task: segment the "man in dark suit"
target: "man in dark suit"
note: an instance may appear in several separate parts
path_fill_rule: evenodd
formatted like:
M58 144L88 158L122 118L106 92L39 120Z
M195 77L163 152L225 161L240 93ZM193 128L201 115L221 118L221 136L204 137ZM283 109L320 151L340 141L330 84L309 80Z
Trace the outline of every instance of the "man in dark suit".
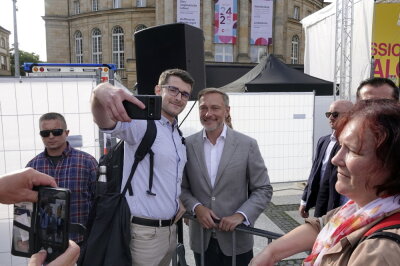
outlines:
M328 211L329 191L330 187L327 189L322 189L325 180L328 180L337 175L337 169L331 162L332 157L335 155L339 148L339 145L335 137L334 132L336 123L342 114L348 112L351 108L353 104L349 101L339 100L334 102L330 105L329 110L325 114L328 119L333 132L332 134L321 137L317 144L316 152L311 170L306 187L305 187L299 209L299 213L303 218L307 218L309 215L309 209L315 207L314 216L319 217L323 215ZM327 184L333 188L335 184L331 185ZM337 202L335 207L339 206Z
M204 129L186 139L187 155L187 161L183 177L181 199L186 209L196 214L197 221L189 221L190 246L194 252L196 265L200 265L200 259L201 245L205 246L205 255L204 259L205 265L212 266L232 265L232 231L240 224L253 226L256 220L269 203L272 196L272 188L270 184L268 174L256 140L231 129L226 124L230 109L228 95L216 89L204 89L199 94L199 108L200 120ZM253 255L253 239L251 235L236 231L236 265L248 265ZM204 244L200 242L200 231L206 228L204 236Z
M386 78L374 77L362 81L358 87L356 91L356 97L357 101L362 100L375 99L380 98L387 99L391 99L399 101L399 89L392 80ZM327 170L332 172L325 175L327 177L320 186L318 198L315 208L317 210L324 209L326 206L326 212L344 204L346 202L346 198L338 193L335 188L336 180L337 182L336 168L331 164L327 166ZM336 145L332 152L336 153L340 146Z

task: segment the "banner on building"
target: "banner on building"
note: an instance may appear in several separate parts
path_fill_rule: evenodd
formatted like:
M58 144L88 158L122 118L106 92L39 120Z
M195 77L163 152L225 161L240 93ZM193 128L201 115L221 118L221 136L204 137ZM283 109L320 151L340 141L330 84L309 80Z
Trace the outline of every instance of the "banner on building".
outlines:
M371 46L371 52L374 59L374 68L373 72L375 77L382 77L389 78L395 82L398 86L400 83L400 3L377 3L374 7L373 39Z
M237 0L218 0L215 4L215 18L214 43L231 44L236 43L237 33Z
M273 0L252 0L251 31L250 44L255 45L268 45L272 43L272 29L273 7Z
M177 0L177 22L181 22L184 23L200 28L200 0Z

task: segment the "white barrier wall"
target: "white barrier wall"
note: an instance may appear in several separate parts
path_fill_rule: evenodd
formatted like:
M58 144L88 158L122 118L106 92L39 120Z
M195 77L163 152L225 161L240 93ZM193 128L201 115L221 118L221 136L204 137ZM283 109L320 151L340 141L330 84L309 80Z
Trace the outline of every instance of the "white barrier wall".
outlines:
M82 145L81 149L99 158L99 145L98 128L93 122L90 110L90 101L91 90L96 86L96 81L89 78L30 78L21 79L7 78L0 78L0 175L24 167L28 161L43 150L43 146L39 133L39 117L46 112L59 112L65 116L71 135L82 136ZM306 180L312 163L314 114L314 102L315 98L313 93L230 93L231 115L234 129L253 137L257 140L270 175L271 182L288 182ZM11 206L0 204L0 234L3 240L0 244L0 265L27 265L26 259L10 255L11 245L13 211ZM197 104L181 128L185 136L195 133L202 128L198 118L198 109ZM179 117L180 122L194 103L189 102L185 110Z
M77 137L82 136L82 145L79 149L87 152L99 159L98 129L93 121L90 109L90 94L96 83L95 79L90 78L30 78L21 79L11 78L0 78L0 175L24 167L34 156L43 151L44 147L39 132L39 117L43 114L49 112L57 112L64 115L71 135ZM0 205L0 233L2 241L0 241L0 266L5 265L27 265L27 259L10 255L12 230L13 205Z
M314 93L229 93L233 128L256 139L259 145L261 153L267 166L271 182L290 182L303 180L307 180L312 161L313 139ZM183 123L181 128L185 136L190 135L202 129L198 116L198 106L197 102L191 113ZM181 122L193 104L193 102L189 102L185 110L179 117Z

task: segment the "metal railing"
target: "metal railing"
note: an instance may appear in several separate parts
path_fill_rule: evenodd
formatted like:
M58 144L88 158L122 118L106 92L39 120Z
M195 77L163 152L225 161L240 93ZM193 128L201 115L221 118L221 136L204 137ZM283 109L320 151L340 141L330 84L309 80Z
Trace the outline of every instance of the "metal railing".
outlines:
M236 232L241 232L262 237L267 238L268 244L272 242L272 240L276 239L282 236L282 234L280 234L260 229L247 226L243 224L239 224L232 233L232 265L236 266ZM183 237L182 222L180 221L181 225L178 225L178 242L176 250L176 256L173 256L172 266L187 266L185 255L185 248L183 244ZM204 245L201 245L201 266L204 266L204 255L205 251L204 249ZM193 215L186 213L183 217L197 222L196 218ZM206 229L202 228L200 232L200 239L201 243L204 243L204 233Z

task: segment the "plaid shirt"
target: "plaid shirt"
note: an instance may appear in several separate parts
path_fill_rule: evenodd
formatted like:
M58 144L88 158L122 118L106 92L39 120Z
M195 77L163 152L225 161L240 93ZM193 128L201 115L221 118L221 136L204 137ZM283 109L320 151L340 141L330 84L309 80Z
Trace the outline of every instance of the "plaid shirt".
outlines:
M91 208L95 193L95 183L97 176L97 167L98 165L96 159L86 152L80 151L71 147L67 141L67 146L62 154L62 158L55 166L48 157L46 149L45 151L39 154L28 163L26 167L31 167L41 172L54 177L59 187L67 188L71 190L70 213L70 223L78 223L86 225L90 208ZM70 234L70 238L76 242L80 242L83 240L83 236L76 234Z

